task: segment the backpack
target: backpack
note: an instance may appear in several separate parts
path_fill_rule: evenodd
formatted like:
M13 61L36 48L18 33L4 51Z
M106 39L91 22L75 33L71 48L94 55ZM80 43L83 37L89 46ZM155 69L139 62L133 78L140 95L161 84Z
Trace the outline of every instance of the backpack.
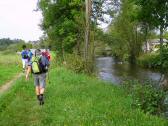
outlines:
M24 59L28 59L28 52L24 50L21 55L22 55L23 60Z
M42 64L42 59L41 61L42 57L32 57L32 73L37 74L44 73L48 71L48 67L47 64Z
M49 62L51 58L49 52L45 51L47 52L42 52L42 55L46 57L48 60Z

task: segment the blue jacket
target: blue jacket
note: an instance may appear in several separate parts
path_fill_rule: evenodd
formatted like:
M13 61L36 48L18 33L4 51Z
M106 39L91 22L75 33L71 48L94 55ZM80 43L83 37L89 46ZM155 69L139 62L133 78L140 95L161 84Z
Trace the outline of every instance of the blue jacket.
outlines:
M21 53L22 59L28 59L28 51L27 50L23 50Z

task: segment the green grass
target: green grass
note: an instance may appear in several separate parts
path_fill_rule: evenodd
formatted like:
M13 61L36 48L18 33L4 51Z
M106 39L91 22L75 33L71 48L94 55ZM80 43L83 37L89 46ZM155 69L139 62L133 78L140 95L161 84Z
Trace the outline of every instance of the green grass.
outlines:
M0 86L4 84L6 84L4 83L12 79L13 79L13 78L16 74L20 72L20 70L18 66L12 65L8 66L2 65L0 67Z
M6 84L4 83L12 79L17 73L21 72L21 66L22 68L21 64L21 60L19 56L20 55L14 54L9 54L3 55L5 54L0 53L0 86L4 84Z
M168 121L158 117L145 114L139 110L132 109L131 106L132 99L120 88L93 78L89 77L85 75L78 75L72 72L66 70L62 68L58 68L51 71L50 75L50 79L51 83L47 84L45 96L45 106L39 106L34 92L33 79L27 82L26 82L24 78L18 80L12 89L0 98L0 126L168 126Z
M7 65L16 64L21 65L21 55L14 53L16 52L13 53L5 54L2 52L0 52L0 65L3 64Z

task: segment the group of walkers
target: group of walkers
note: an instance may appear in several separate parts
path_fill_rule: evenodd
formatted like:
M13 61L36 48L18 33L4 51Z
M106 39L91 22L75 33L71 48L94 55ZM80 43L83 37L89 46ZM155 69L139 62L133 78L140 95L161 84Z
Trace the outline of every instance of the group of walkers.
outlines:
M46 80L48 69L50 65L50 58L51 60L50 54L46 48L46 50L42 52L40 49L36 49L34 53L34 55L31 51L31 50L26 48L26 46L23 46L23 51L21 53L22 58L23 70L26 74L26 80L29 80L29 76L31 72L32 73L34 77L34 81L35 89L37 97L37 101L38 100L40 105L43 105L44 103L44 93L46 84Z

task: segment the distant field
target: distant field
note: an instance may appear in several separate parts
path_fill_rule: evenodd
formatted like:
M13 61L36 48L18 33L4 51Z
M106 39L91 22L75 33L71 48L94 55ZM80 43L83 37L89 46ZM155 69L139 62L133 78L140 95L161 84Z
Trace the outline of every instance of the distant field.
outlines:
M2 64L7 65L12 65L17 64L21 65L21 56L18 54L17 53L5 54L2 52L0 52L0 65L4 65Z
M19 55L14 53L15 54L3 54L3 52L0 52L0 86L2 85L6 82L12 79L12 77L13 77L18 73L21 71L21 60Z

